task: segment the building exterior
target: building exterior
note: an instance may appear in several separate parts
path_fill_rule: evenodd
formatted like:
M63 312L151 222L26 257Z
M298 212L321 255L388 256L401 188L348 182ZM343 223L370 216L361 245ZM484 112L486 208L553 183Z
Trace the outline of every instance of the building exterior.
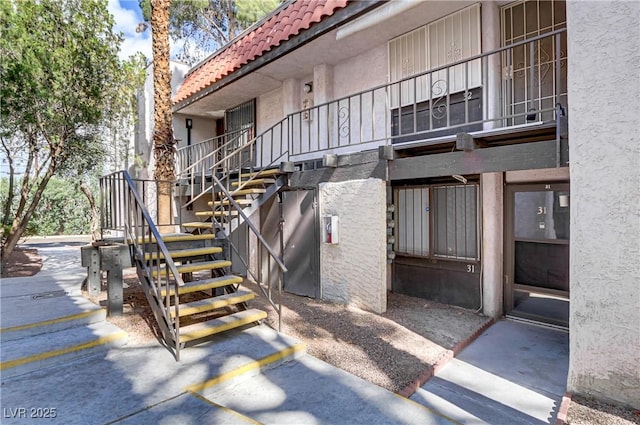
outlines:
M639 4L631 2L497 1L454 1L290 1L188 72L174 97L176 135L188 129L192 137L180 137L181 170L196 170L193 165L225 146L243 150L240 161L260 170L280 167L289 172L287 182L278 189L279 197L264 197L250 219L286 262L285 290L384 312L388 290L477 310L496 318L508 316L570 329L571 343L569 389L640 408L640 272L633 259L640 255L639 114ZM248 254L248 268L270 269L248 236L238 249ZM182 217L207 205L191 195L180 198L186 207Z

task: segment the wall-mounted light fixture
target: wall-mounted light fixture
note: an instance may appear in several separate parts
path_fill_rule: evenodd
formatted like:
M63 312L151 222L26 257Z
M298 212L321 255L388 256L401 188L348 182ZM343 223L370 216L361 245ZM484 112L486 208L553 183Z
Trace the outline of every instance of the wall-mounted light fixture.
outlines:
M304 84L303 89L305 93L311 93L313 90L313 83L311 82L309 82Z
M187 131L187 146L190 146L191 144L191 130L193 125L192 120L191 118L186 118L186 122L185 123Z
M569 207L569 195L567 194L560 194L558 198L559 198L559 206L563 208Z

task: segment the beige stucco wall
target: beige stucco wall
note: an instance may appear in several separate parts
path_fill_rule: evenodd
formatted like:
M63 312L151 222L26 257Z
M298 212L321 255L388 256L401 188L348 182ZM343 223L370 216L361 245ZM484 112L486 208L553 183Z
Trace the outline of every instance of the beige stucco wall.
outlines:
M640 246L640 86L640 2L567 2L568 34L569 121L571 184L571 251L570 258L571 290L569 391L628 404L640 409Z
M333 87L333 94L335 98L339 98L377 86L387 83L388 68L387 57L387 44L386 43L375 47L360 55L353 57L334 66L333 71L334 84Z
M283 100L283 89L280 88L264 94L258 97L256 104L256 120L257 134L260 134L274 125L284 117Z
M386 309L386 184L383 180L370 178L365 180L354 180L337 183L323 183L319 185L319 201L321 221L323 216L336 214L339 218L339 243L334 245L321 243L321 284L322 298L340 303L352 305L378 313L383 313Z

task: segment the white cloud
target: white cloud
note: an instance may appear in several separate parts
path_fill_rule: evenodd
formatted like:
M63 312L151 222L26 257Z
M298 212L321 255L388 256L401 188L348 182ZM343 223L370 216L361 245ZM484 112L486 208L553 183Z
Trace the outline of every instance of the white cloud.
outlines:
M123 7L121 3L125 3L136 10L138 6L138 0L109 0L108 5L108 10L114 17L115 24L114 31L123 33L124 39L120 49L120 58L125 59L138 52L142 52L147 58L151 58L151 38L149 29L141 33L136 33L135 29L142 20L141 12Z

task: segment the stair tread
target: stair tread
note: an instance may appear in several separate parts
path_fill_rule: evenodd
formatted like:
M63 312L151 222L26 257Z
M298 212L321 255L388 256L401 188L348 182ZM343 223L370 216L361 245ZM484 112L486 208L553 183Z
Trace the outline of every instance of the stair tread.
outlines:
M242 178L256 176L273 176L283 174L278 168L271 168L273 169L268 169L264 170L256 171L252 173L242 173L241 176Z
M236 187L238 187L242 185L242 187L246 187L260 185L265 185L274 184L275 180L274 179L264 178L256 178L252 180L250 180L236 181L231 183L231 186Z
M217 216L215 217L230 215L237 215L239 211L235 210L226 210L222 211L199 211L194 214L197 216L202 217L206 217Z
M188 257L209 255L223 252L221 247L204 247L202 248L196 248L176 250L169 250L169 253L172 258L181 258ZM145 260L153 259L157 259L159 254L161 259L165 257L161 254L163 253L154 252L152 253L145 253Z
M256 309L250 309L220 317L204 322L197 323L179 328L180 342L187 342L209 336L264 319L268 316L266 312Z
M176 267L179 273L190 273L200 271L210 270L228 267L232 265L231 261L223 260L216 260L212 261L206 261L180 265ZM157 275L157 271L155 268L152 273L155 277ZM165 268L164 264L160 268L163 272Z
M239 196L253 194L261 194L266 192L266 189L262 188L251 188L247 189L239 189L231 192L232 197Z
M217 205L215 206L224 205L230 205L230 200L226 199L222 201L209 201L207 205L212 206ZM235 202L240 205L249 205L255 201L252 199L235 199Z
M213 222L190 222L186 223L182 223L182 227L189 228L195 228L210 229L215 227Z
M180 234L162 235L162 239L164 243L172 242L189 241L202 240L215 239L215 235L209 234L194 235L189 233L183 233L185 234ZM157 239L153 238L143 238L138 238L138 243L148 242L155 243Z
M181 317L185 316L214 310L248 301L256 297L252 291L238 291L236 292L222 295L179 305L179 313ZM171 309L172 316L175 316L175 310Z
M182 295L183 294L215 288L216 288L232 284L240 283L244 280L241 276L229 275L225 275L225 276L188 282L185 282L185 285L179 288L178 293ZM162 289L161 293L164 298L166 290ZM171 290L171 294L173 295L174 290Z

